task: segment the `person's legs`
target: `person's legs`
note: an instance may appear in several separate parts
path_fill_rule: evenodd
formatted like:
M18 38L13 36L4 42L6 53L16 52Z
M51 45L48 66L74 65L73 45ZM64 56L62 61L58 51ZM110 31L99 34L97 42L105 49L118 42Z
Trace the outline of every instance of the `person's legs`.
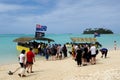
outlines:
M93 64L93 55L91 58L91 64Z
M94 64L94 55L91 55L91 64Z
M82 64L82 58L80 61L80 67Z
M20 68L21 66L20 71L18 75L21 77L21 73L22 73L21 69L23 68L23 63L20 63Z
M23 63L20 63L21 69L20 68L20 73L18 75L21 77L25 77L26 76L25 73L25 68Z
M105 59L107 56L107 52L105 52Z
M30 64L30 73L33 73L32 69L32 65L34 64Z
M79 67L79 61L77 59L77 64Z
M105 52L101 51L102 55L101 58L103 58L104 53Z
M27 69L27 73L29 73L30 68L30 64L27 64L27 68L25 69Z
M93 64L96 64L96 57L94 57L93 60L94 60Z
M21 68L21 77L25 77L26 76L25 73L25 68Z
M96 64L96 55L92 55L91 58L91 64Z

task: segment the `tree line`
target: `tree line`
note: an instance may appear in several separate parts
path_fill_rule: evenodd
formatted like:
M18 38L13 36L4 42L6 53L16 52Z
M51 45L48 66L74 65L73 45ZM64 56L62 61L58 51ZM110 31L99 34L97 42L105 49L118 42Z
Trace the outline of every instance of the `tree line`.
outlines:
M83 34L93 34L97 32L97 33L102 34L113 34L113 31L109 30L111 29L101 28L86 28L83 32Z

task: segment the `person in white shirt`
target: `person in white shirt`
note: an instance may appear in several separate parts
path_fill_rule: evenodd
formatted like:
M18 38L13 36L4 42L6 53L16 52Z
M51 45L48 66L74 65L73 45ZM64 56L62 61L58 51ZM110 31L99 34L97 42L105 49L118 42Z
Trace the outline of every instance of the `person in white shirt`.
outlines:
M91 64L96 64L96 47L93 43L90 48L91 54Z
M26 76L25 73L25 50L22 50L21 53L18 58L19 58L19 62L21 69L19 74L17 74L21 77L25 77Z

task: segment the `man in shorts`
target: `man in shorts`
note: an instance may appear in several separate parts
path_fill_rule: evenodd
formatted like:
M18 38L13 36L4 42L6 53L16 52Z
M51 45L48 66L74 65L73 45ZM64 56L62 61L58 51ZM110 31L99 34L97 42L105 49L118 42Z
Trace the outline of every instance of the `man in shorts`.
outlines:
M92 44L90 48L91 54L91 64L96 64L96 48L95 44Z
M35 55L32 51L32 48L29 48L31 49L27 52L26 56L27 60L26 59L27 63L26 61L27 71L29 73L33 73L32 68L33 62L35 62Z

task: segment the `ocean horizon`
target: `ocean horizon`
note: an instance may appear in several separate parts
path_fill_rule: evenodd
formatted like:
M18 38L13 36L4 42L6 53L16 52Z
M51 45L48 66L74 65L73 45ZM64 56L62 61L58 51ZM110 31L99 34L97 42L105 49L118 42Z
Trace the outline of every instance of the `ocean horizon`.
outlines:
M34 37L34 34L0 34L0 43L1 41L0 50L1 48L0 55L1 55L0 58L0 65L5 64L18 63L18 56L20 52L20 50L19 52L16 48L17 43L13 42L14 39L21 37ZM86 38L92 37L93 39L94 35L92 34L75 34L69 33L66 33L62 34L46 34L45 37L53 39L55 42L50 43L53 44L62 44L62 45L69 42L69 43L72 42L70 38L73 37L79 37L84 38L88 37ZM107 48L110 50L113 50L114 48L114 41L116 41L117 45L117 49L119 49L120 47L120 34L101 34L100 37L96 37L97 41L102 44L102 47Z

